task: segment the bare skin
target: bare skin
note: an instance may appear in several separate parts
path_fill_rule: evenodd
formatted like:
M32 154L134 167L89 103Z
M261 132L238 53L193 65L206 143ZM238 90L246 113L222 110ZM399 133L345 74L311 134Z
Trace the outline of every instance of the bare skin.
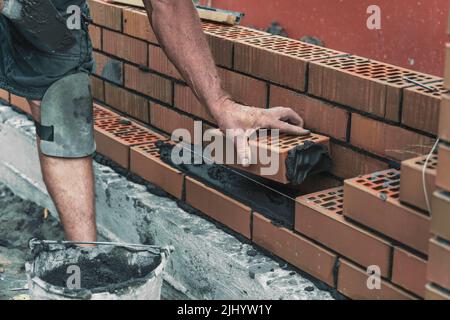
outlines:
M197 97L208 109L217 122L222 131L229 129L241 129L235 131L238 156L242 164L249 165L250 153L249 148L245 148L248 136L244 132L249 133L253 130L262 128L271 129L278 129L282 132L298 135L306 135L310 132L302 128L304 124L302 119L299 115L289 108L280 107L268 109L256 108L239 104L233 101L229 95L222 87L218 73L198 16L192 0L143 0L153 28L160 44L169 58L195 93Z
M67 239L71 241L83 241L87 242L96 241L95 196L94 178L93 169L92 158L88 157L76 159L71 159L51 157L42 154L38 147L39 156L44 183L58 211L65 233ZM33 117L36 121L40 121L40 101L29 101Z

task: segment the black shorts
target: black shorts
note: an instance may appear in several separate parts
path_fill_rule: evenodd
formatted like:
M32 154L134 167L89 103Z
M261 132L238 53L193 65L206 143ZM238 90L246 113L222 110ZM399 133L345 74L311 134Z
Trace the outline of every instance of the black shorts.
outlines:
M0 16L0 87L16 95L33 100L41 100L48 88L56 81L68 75L78 72L91 72L93 67L92 46L88 32L88 24L90 20L89 8L85 0L38 0L33 2L21 0L5 0L4 8ZM74 11L68 11L68 6L78 6L80 14L79 28L68 27L66 20L74 17ZM47 26L45 14L49 14L53 17L58 16ZM33 8L20 8L23 3L33 3ZM33 13L27 17L28 12Z

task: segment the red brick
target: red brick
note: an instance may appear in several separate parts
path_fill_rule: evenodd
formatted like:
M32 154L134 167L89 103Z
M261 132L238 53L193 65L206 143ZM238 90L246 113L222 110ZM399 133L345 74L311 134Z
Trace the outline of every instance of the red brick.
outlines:
M450 192L450 145L445 144L441 144L439 148L439 159L437 167L436 185L440 188Z
M209 112L207 108L200 103L196 97L193 92L188 86L177 84L175 84L174 104L176 108L190 114L210 122L212 123L216 123L214 119Z
M282 106L291 108L299 114L305 120L305 127L313 131L322 133L340 140L346 140L347 133L347 129L350 113L333 105L286 89L271 85L270 88L270 107Z
M450 194L442 191L436 191L431 199L432 213L431 232L436 235L442 238L450 241Z
M203 29L210 47L211 51L216 63L221 66L232 68L233 62L233 50L236 40L242 39L259 37L268 35L268 33L240 26L230 26L208 22L202 22Z
M170 61L167 56L161 48L153 45L149 45L149 56L148 60L150 69L154 70L158 72L179 80L183 80L183 78L175 67Z
M155 142L134 147L131 148L130 159L130 170L144 179L154 184L179 199L182 198L184 175L179 171L169 166L160 159L158 148L156 146ZM162 135L158 140L166 140Z
M222 157L216 154L217 161L237 168L255 175L263 176L265 178L285 184L291 183L296 184L295 181L290 181L286 162L290 151L297 147L298 148L306 144L311 143L321 145L329 151L329 138L321 135L313 134L306 136L295 136L284 134L278 135L278 142L273 142L270 133L265 136L260 136L255 139L249 139L249 145L253 159L249 167L244 167L237 163L237 152L234 153L234 162L231 164L227 161L225 153ZM271 173L263 169L271 168L275 165L272 160L269 164L261 162L260 154L268 155L271 160L277 158L278 168L275 172ZM223 138L223 145L226 146L230 142L220 130L216 129L209 133L216 139ZM303 164L296 164L299 166Z
M400 121L400 110L403 88L415 86L403 79L409 77L419 82L424 83L439 80L439 78L364 58L351 55L353 56L343 56L318 61L310 63L309 76L309 86L308 90L310 94L354 108L393 121Z
M118 113L114 112L111 110L96 103L94 103L93 109L94 119L97 120L109 118L115 118L120 116Z
M115 32L104 29L103 32L103 51L110 54L121 58L134 63L141 65L147 66L148 52L148 46L144 41L140 40Z
M417 158L412 159L402 162L401 173L400 196L400 201L425 211L429 211L426 201L423 186L423 181L422 174L427 156L422 156ZM428 197L431 200L433 194L436 189L435 183L436 177L437 155L432 155L425 172L426 177L425 178Z
M425 297L426 274L427 270L427 261L422 258L399 247L395 247L393 261L392 282L423 298Z
M104 81L99 78L95 77L96 76L91 76L91 82L93 98L97 100L104 101L105 101L104 85Z
M427 253L428 245L428 241L430 237L430 219L429 217L401 204L399 200L400 173L396 170L387 170L345 181L344 188L345 201L344 202L344 213L345 217L349 218L423 253Z
M450 95L446 94L442 96L442 100L440 108L439 122L438 137L450 143Z
M437 285L431 284L427 284L426 286L426 290L425 299L428 300L433 300L438 301L443 300L450 301L450 292L436 286Z
M443 82L427 85L437 90L432 92L424 88L420 87L409 88L404 90L404 94L402 112L402 123L409 127L437 135L438 130L439 114L442 94L448 91L443 88Z
M148 16L146 11L141 9L125 7L123 11L123 29L124 33L140 39L145 40L149 42L154 44L158 44L158 41L151 26Z
M10 104L16 107L25 113L31 115L31 108L26 98L20 97L16 95L12 94L10 94Z
M235 69L250 75L298 90L302 91L306 91L306 80L308 65L310 61L341 54L340 52L309 44L299 41L278 36L270 36L239 40L235 45L234 58Z
M105 82L105 102L112 107L143 122L149 123L149 104L148 100L141 96L132 93L122 88L109 83Z
M387 277L390 269L390 256L391 248L390 243L359 227L346 220L342 215L343 205L343 188L339 187L300 197L296 199L295 229L299 232L363 266L368 267L372 265L377 265L380 267L382 276Z
M235 200L215 190L208 187L202 183L195 180L189 177L186 177L185 185L186 199L186 203L199 210L210 217L246 237L246 238L250 238L250 229L251 209Z
M330 286L334 286L334 279L333 272L335 264L337 258L335 254L303 237L285 228L274 225L270 220L257 213L254 213L253 224L253 240L256 244L280 257L291 264L305 272L324 282Z
M172 104L172 85L171 81L153 73L145 71L130 65L125 64L125 87L129 88L151 97L169 104Z
M400 127L388 124L365 117L358 114L352 114L351 137L351 144L360 148L376 154L385 157L398 161L402 161L423 155L429 153L431 148L434 143L433 139L428 137Z
M91 16L95 24L99 25L118 31L122 31L122 7L109 3L99 0L88 0L88 2L90 9Z
M102 49L102 45L101 41L102 37L102 28L91 24L89 26L89 33L93 48L96 49L100 50Z
M381 280L381 289L368 289L367 283L369 276L364 270L343 259L340 259L339 275L338 282L338 291L349 298L356 300L414 300L415 298L411 295L400 289L394 286L385 280Z
M95 129L94 134L97 147L97 152L111 159L124 168L129 170L130 151L130 147L148 143L155 140L155 136L153 132L124 118L117 117L115 118L110 118L96 119L94 129Z
M267 104L267 92L268 88L266 83L261 81L235 72L221 68L219 68L219 75L221 79L223 86L228 93L230 93L231 97L236 101L246 105L262 108L265 108Z
M331 150L332 166L331 173L336 176L344 179L353 178L357 176L367 174L373 172L384 170L389 168L388 164L347 147L335 143L331 143Z
M123 63L117 60L97 52L94 52L93 55L95 63L93 73L105 79L120 85L124 84L123 83Z
M9 102L10 98L9 100L9 92L3 89L0 89L0 99L5 100L3 101Z
M444 72L444 87L450 90L450 43L447 43L446 46L446 56L445 60L446 60ZM450 21L450 17L449 15L449 19ZM450 29L450 24L449 27Z
M450 291L450 243L441 241L436 239L430 239L429 256L427 274L427 279L432 282Z
M177 129L184 129L188 130L192 138L194 138L194 119L187 116L181 114L174 110L160 105L155 103L150 103L150 119L151 125L165 132L170 135ZM185 140L186 142L191 140Z

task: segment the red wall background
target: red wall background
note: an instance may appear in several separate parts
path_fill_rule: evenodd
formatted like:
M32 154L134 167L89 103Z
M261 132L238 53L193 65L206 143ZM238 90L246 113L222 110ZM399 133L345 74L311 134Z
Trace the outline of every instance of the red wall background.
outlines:
M273 21L278 21L287 32L289 37L298 39L306 35L315 36L322 40L327 47L363 56L435 75L442 76L444 67L444 46L448 38L446 34L449 9L449 0L443 0L210 0L212 7L227 9L247 13L242 24L263 29L267 28ZM381 9L381 30L369 30L365 24L368 18L367 9L370 5L378 5ZM201 0L204 5L209 0Z

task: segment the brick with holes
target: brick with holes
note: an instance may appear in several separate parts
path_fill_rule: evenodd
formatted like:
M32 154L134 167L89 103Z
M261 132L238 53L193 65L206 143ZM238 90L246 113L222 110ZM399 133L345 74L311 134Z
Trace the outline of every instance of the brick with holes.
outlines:
M99 0L88 0L89 7L90 9L90 13L94 23L117 31L122 31L122 10L123 6L114 5L114 4Z
M427 300L444 301L450 301L450 291L439 287L437 285L428 283L430 284L427 284L425 289L426 289L425 299Z
M354 113L352 115L351 134L350 141L352 145L383 157L397 161L401 161L417 157L429 153L434 143L434 139L405 128L393 125Z
M119 114L113 111L98 104L94 103L93 110L94 119L97 120L108 118L115 118L120 116Z
M445 93L442 97L442 101L440 106L439 123L438 135L440 139L442 139L445 141L450 143L450 95Z
M368 285L369 276L366 271L352 263L342 258L339 258L340 263L338 277L338 291L349 298L357 300L414 300L414 297L401 289L384 280L381 280L381 288L370 289Z
M427 277L428 281L436 284L450 291L450 242L436 238L432 238L430 241L429 256L427 273Z
M304 92L306 90L308 63L312 61L323 59L328 57L341 55L341 52L309 44L299 41L279 36L263 37L239 40L235 46L234 57L235 69L250 75Z
M440 188L450 192L450 144L445 143L441 143L439 147L439 159L437 167L436 185Z
M316 244L302 236L297 234L292 231L277 225L265 217L255 212L253 218L253 242L276 255L300 269L331 286L334 286L334 269L337 256L330 251Z
M155 141L142 145L131 147L130 160L130 171L138 175L144 179L154 184L179 199L181 199L183 191L184 175L179 171L164 163L160 158L158 147L156 145L157 140L166 141L167 139L161 136L155 134Z
M439 113L442 95L449 91L443 87L443 82L428 84L429 87L435 90L431 91L422 87L416 87L405 89L403 94L402 123L406 126L436 135L438 131L439 117Z
M432 213L431 232L436 235L442 238L450 241L450 193L443 191L439 190L434 193L431 199Z
M425 294L426 277L427 263L426 259L400 247L394 247L392 277L392 282L421 297L424 298Z
M423 184L423 179L422 175L425 163L428 156L427 155L404 161L401 168L400 200L401 202L415 207L425 211L429 211L425 196ZM438 158L437 154L432 155L425 170L425 177L427 193L427 196L430 202L436 187L435 183L436 177L436 170Z
M244 167L237 162L237 156L234 149L234 157L230 156L228 147L222 155L216 154L216 160L222 163L239 169L258 176L285 184L290 183L296 185L301 184L309 174L316 173L328 170L331 166L329 151L329 138L318 134L311 134L307 136L294 136L285 134L281 134L272 136L270 132L265 132L268 134L253 136L254 138L249 140L249 145L251 156L251 163L249 167ZM208 133L215 139L222 138L224 146L233 145L233 140L227 137L218 129L214 129ZM268 159L265 159L260 155L266 155Z
M346 220L342 215L343 207L343 188L339 187L320 192L303 196L297 198L295 213L295 229L299 232L363 266L368 267L372 265L378 265L381 271L381 275L385 277L389 277L391 244L389 242Z
M308 90L310 94L351 107L364 112L370 113L379 117L398 122L400 121L400 113L403 89L414 86L415 85L405 79L405 77L409 78L414 81L422 83L428 83L439 80L440 78L433 76L420 73L384 63L357 56L340 56L342 57L319 60L311 63L309 70L309 86Z
M158 44L158 41L154 32L150 24L149 18L146 11L141 9L128 7L123 7L123 32L128 35L144 40L154 44Z
M124 118L118 117L113 118L101 118L95 120L94 135L97 146L97 152L109 158L125 169L129 169L130 155L130 147L148 143L149 142L154 141L155 136L153 132Z
M430 220L429 216L401 204L399 200L400 182L400 171L392 169L350 179L345 181L344 188L344 216L400 242L409 247L426 254L428 249L428 241L430 237Z
M230 26L208 22L202 22L202 26L214 58L217 64L224 67L231 68L233 67L233 52L236 40L257 38L260 37L268 36L268 33L246 27L238 26Z

